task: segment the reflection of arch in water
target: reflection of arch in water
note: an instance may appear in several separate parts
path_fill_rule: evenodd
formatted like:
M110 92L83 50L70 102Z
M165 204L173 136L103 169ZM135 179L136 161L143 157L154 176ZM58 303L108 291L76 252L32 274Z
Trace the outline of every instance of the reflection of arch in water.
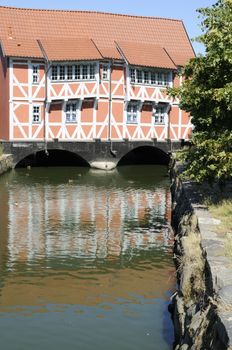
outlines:
M140 146L133 149L124 155L119 161L117 165L120 166L124 165L139 164L159 164L168 165L170 159L169 155L160 149L156 147L152 146Z
M48 152L43 151L39 151L34 153L31 153L25 156L17 163L15 167L17 168L31 166L85 166L89 167L89 164L84 158L77 154L73 152L65 150L55 149L51 149L53 150L48 150Z

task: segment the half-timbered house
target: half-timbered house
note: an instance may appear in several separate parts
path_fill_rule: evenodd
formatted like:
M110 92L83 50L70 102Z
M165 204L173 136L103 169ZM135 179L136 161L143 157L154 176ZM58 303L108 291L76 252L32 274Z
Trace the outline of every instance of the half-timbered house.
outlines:
M179 101L168 96L166 87L179 86L182 80L178 73L190 58L195 55L182 21L178 20L152 17L145 17L95 12L42 10L0 7L0 29L1 51L0 80L0 139L12 141L50 141L55 139L59 141L90 141L95 139L119 141L124 139L135 140L173 140L188 139L191 132L191 121L188 114L179 108Z

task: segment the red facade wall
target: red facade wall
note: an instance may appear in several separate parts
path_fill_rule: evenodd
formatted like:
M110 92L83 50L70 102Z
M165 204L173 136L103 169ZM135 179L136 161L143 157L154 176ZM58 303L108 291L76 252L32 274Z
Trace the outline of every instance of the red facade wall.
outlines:
M132 140L150 140L154 138L163 140L169 137L174 141L183 138L188 138L191 131L188 115L179 109L178 100L174 100L167 94L165 85L150 85L145 83L129 84L126 76L128 72L123 64L112 66L111 87L112 100L111 105L110 129L109 126L109 112L110 80L98 80L98 73L95 80L73 80L56 81L48 80L48 99L51 103L47 118L46 128L44 129L43 110L45 94L44 64L41 62L13 60L11 74L12 90L11 102L12 106L10 119L9 116L9 107L6 113L5 123L0 130L2 137L9 138L9 120L11 120L11 140L44 140L44 130L49 141L55 138L62 140L91 140L98 138L105 140L110 137L114 140L121 140L125 138ZM158 103L171 107L169 118L165 115L165 123L158 124L153 116L153 106ZM69 101L76 101L78 106L77 120L72 122L66 122L64 106ZM127 105L130 101L138 104L137 122L128 121ZM32 110L34 105L40 105L41 117L39 122L33 122ZM39 65L39 83L32 83L32 64ZM3 98L5 91L1 95L1 104L6 101L4 106L8 108L9 92L8 88L8 96ZM180 79L177 74L174 79L174 86L180 86ZM1 77L4 86L3 71L1 67ZM170 120L170 129L168 123L168 119ZM7 74L8 83L9 88L9 79Z

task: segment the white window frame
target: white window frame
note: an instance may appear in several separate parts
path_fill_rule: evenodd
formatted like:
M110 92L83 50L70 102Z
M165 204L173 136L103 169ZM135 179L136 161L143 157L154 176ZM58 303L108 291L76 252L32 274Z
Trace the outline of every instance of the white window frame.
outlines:
M137 102L132 101L127 104L126 113L126 123L129 124L138 124L138 119L139 107L139 103Z
M152 124L159 125L165 125L166 123L167 111L168 105L163 103L164 104L160 103L158 104L153 106L153 111L152 115L154 119L154 123Z
M171 70L163 71L164 70L152 69L143 69L139 67L131 67L130 70L130 83L133 84L155 86L167 87L171 87L172 85L172 77Z
M32 84L38 84L40 80L39 64L33 64L32 67Z
M53 65L51 71L51 80L53 81L57 81L58 79L58 65ZM56 72L54 75L54 71L56 70ZM57 78L52 78L55 77Z
M76 63L54 64L51 69L50 78L52 82L62 82L66 81L70 82L77 81L96 81L96 66L97 66L96 62L92 63L86 62L88 63ZM62 71L62 76L61 74Z
M32 105L32 124L37 124L41 123L41 105Z
M68 124L76 124L78 120L79 113L79 102L77 100L73 100L65 103L65 111L64 109L65 117L65 123ZM72 107L68 112L67 109L67 108L68 106ZM73 109L73 105L74 107L75 105L75 109ZM66 117L69 115L69 118Z

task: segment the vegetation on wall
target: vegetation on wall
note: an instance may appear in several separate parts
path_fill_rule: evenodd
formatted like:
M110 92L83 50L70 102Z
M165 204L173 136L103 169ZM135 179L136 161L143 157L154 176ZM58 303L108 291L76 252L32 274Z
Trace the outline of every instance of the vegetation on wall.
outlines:
M183 156L186 161L186 174L191 178L199 182L208 181L224 181L232 178L232 173L232 64L232 0L220 0L212 7L197 9L202 19L201 26L203 34L197 39L206 46L205 55L200 55L189 62L184 69L182 73L185 77L182 87L170 89L171 96L178 97L181 99L180 107L184 110L191 113L194 128L192 142L192 147L184 152Z

